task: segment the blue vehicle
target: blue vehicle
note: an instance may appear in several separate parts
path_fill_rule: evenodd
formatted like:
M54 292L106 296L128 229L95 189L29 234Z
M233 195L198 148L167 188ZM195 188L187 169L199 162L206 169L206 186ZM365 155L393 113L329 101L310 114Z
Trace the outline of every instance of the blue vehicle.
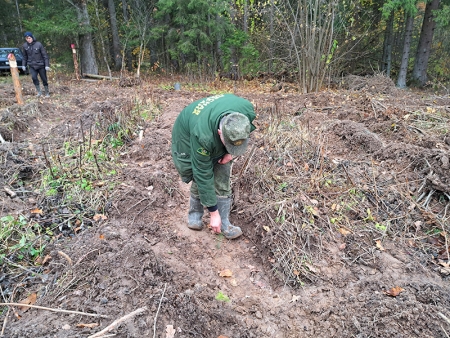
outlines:
M25 73L22 69L22 65L23 55L20 49L12 47L13 48L0 48L0 72L10 72L10 66L8 58L8 54L12 53L14 54L17 62L17 66L20 73L23 74L28 74L28 69Z

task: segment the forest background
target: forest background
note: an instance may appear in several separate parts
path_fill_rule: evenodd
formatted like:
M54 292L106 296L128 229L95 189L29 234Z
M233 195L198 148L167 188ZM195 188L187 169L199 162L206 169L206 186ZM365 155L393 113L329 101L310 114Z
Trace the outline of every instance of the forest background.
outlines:
M364 75L382 73L392 78L401 89L409 85L446 87L450 79L450 0L417 1L413 0L227 0L0 0L0 47L22 46L24 31L31 31L46 47L51 59L52 69L67 72L74 70L71 44L75 44L82 74L110 74L120 71L132 72L139 78L142 73L181 74L206 81L220 76L249 79L265 74L281 74L282 80L296 82L303 93L317 91L347 74Z

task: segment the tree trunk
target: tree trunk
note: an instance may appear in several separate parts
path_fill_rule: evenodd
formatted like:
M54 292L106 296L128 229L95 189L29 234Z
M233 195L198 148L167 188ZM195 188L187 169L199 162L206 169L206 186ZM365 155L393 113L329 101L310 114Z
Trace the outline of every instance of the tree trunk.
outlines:
M125 49L125 56L127 68L127 69L130 73L133 69L132 64L132 55L130 47L127 46ZM124 22L125 22L127 25L129 21L128 10L128 5L126 0L122 0L122 6Z
M273 61L274 55L274 45L273 41L274 35L274 18L275 6L274 1L276 0L271 0L270 3L270 14L269 23L269 55L268 70L269 74L272 70Z
M394 15L394 11L392 11L389 16L388 20L386 23L386 28L384 40L383 56L382 61L382 65L381 70L385 72L385 73L388 78L390 75L392 60L392 49L393 31Z
M427 71L428 61L430 54L432 44L432 40L436 24L434 20L433 11L438 9L440 0L432 0L431 2L427 3L426 7L419 41L414 65L412 76L413 81L420 86L424 86L427 81Z
M95 53L92 37L91 31L92 29L88 13L87 5L85 0L79 0L74 3L76 7L79 22L82 28L82 33L79 34L80 48L80 56L81 72L83 73L98 74L98 68Z
M117 21L115 5L114 0L108 0L108 7L110 19L112 37L113 51L113 56L115 68L115 70L120 70L122 65L122 61L121 48L119 37Z
M248 0L243 0L244 4L244 9L243 26L243 31L246 33L248 33L248 15L249 17L248 10Z
M411 44L413 26L414 18L412 14L408 13L407 15L405 28L404 43L401 64L397 81L397 87L402 88L406 88L406 79L408 67L409 60L409 56Z

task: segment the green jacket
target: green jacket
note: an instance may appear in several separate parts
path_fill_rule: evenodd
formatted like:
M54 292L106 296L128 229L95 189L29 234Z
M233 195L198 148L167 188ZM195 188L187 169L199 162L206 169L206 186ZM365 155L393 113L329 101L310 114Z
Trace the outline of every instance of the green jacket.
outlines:
M217 205L217 198L215 194L213 169L218 160L227 153L226 149L220 139L218 132L220 119L225 115L232 112L238 112L247 116L252 123L256 116L252 104L247 100L231 94L222 94L205 98L194 102L185 108L179 115L176 120L172 130L172 157L175 165L184 183L189 183L192 179L197 183L201 202L205 207L211 207ZM255 126L251 123L251 131L256 130Z

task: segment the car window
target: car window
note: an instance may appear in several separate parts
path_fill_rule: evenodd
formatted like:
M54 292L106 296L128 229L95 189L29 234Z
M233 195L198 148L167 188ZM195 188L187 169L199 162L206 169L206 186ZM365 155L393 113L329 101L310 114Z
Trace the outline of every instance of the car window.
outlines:
M3 58L7 58L7 56L11 53L13 53L16 57L22 58L22 54L20 50L21 49L14 48L10 48L12 49L1 49L0 52L0 57Z

